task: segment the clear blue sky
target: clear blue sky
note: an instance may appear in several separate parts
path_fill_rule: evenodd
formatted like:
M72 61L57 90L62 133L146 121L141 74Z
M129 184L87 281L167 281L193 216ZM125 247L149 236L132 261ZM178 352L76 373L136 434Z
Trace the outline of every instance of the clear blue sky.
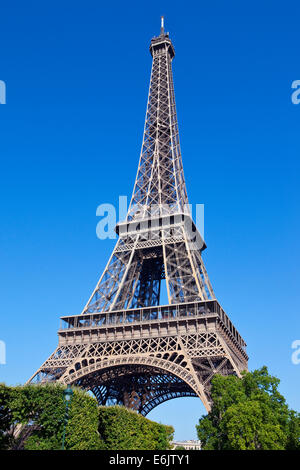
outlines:
M293 409L300 410L300 367L291 363L291 342L300 338L299 317L299 204L300 106L291 103L291 82L300 78L299 41L299 2L259 1L243 2L239 1L189 2L169 1L135 2L54 1L3 2L1 6L0 53L0 78L7 84L7 105L0 105L1 207L0 283L1 289L1 338L7 344L7 365L0 365L0 380L12 384L25 382L56 347L59 316L80 313L106 263L114 244L112 240L100 241L96 236L96 207L103 202L116 204L120 195L131 195L141 144L151 64L148 41L159 32L160 15L164 14L176 51L173 68L184 167L190 203L205 203L205 236L207 245L204 260L218 299L248 344L250 370L265 365L282 380L280 389ZM195 437L194 427L204 410L199 400L190 398L167 402L150 413L149 418L175 425L178 439Z

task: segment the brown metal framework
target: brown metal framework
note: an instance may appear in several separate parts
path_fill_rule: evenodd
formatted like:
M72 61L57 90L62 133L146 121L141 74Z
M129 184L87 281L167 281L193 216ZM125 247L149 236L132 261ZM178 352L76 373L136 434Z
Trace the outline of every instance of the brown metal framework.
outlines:
M133 193L126 220L118 224L116 228L119 238L105 269L81 314L62 318L58 348L31 378L30 382L58 381L67 384L75 384L93 392L101 404L122 404L145 415L157 405L169 399L185 396L199 397L208 411L210 408L210 383L214 373L238 375L247 368L246 345L215 298L202 258L202 251L207 247L191 219L182 165L171 64L175 54L173 44L161 25L161 35L152 39L150 49L153 60L142 148ZM160 306L161 282L166 282L168 305Z

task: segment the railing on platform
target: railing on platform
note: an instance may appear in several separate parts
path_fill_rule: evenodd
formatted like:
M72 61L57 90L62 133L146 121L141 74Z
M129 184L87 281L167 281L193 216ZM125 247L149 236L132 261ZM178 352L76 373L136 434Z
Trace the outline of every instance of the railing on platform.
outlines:
M72 316L67 316L61 317L61 326L60 331L76 329L107 327L138 324L152 322L156 322L194 317L213 315L217 315L225 326L243 348L246 344L216 299L207 301L203 301L169 305L144 307L134 309L106 312L83 314Z

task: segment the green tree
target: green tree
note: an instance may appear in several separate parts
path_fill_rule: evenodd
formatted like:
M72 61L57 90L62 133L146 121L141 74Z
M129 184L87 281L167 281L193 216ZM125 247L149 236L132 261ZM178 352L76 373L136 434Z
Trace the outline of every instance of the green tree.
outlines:
M235 376L229 376L225 377L217 375L213 378L211 392L213 404L211 411L200 419L197 429L198 436L202 443L202 448L206 450L224 450L228 449L241 450L248 450L271 449L277 450L290 449L300 449L300 415L289 409L284 398L278 391L279 379L268 374L267 367L251 372L244 373L241 379Z
M99 408L96 399L89 396L84 392L79 389L74 393L70 406L68 423L66 431L66 445L69 450L92 450L101 449L102 447L98 430L99 420Z
M166 426L149 420L138 413L119 406L111 407L100 407L99 420L99 430L105 449L110 450L163 450L170 449L170 442L173 436L174 430L171 426Z
M61 449L63 432L65 421L66 408L63 396L63 391L64 387L52 384L45 387L41 387L41 396L34 397L34 403L39 402L38 411L34 420L36 428L26 441L24 448L30 450L43 449ZM98 430L98 419L99 413L96 399L90 396L85 392L79 389L74 389L68 412L68 418L66 427L65 450L89 450L101 448ZM43 407L40 406L43 399Z
M0 383L0 449L9 449L13 441L13 431L14 431L12 411L9 405L12 399L12 388L6 387L4 383Z
M69 405L65 439L65 450L115 449L119 450L128 449L133 450L137 449L162 450L169 449L174 431L172 427L153 422L136 413L119 406L109 407L99 407L95 398L79 388L75 388ZM40 385L29 385L14 387L10 387L0 384L0 449L48 450L61 450L65 421L66 405L64 399L64 386L59 383Z
M65 387L59 384L46 384L44 385L28 385L17 387L0 386L0 410L2 410L3 418L1 422L0 441L0 448L19 447L31 450L61 450L66 408L63 393ZM65 449L97 449L101 447L98 429L98 419L99 415L97 401L85 392L79 389L75 389L69 408L65 445ZM19 427L23 428L16 439L12 440L12 433ZM4 416L8 417L5 422Z

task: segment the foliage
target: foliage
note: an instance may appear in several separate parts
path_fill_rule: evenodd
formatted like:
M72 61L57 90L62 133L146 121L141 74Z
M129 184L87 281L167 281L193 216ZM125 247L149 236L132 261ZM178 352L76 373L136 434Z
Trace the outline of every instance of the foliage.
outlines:
M213 405L209 414L201 418L197 427L198 436L202 443L202 448L206 450L225 450L229 449L238 450L249 450L272 449L276 450L293 449L300 449L300 415L288 408L284 398L278 391L279 379L269 375L266 366L252 372L243 373L242 379L235 376L229 376L225 377L217 375L213 378L211 392Z
M99 411L97 401L89 395L87 400L87 394L81 390L77 390L72 399L70 409L68 424L66 430L66 440L67 448L71 450L92 450L101 449L101 444L98 430L99 418Z
M12 413L9 404L12 398L12 389L8 387L1 383L0 384L0 449L6 449L10 447L12 442L13 420Z
M0 395L1 399L0 409L9 410L9 423L1 422L1 430L2 436L16 434L13 441L11 436L9 443L0 442L0 448L24 448L30 450L56 450L61 449L66 413L66 406L63 393L65 387L58 384L47 384L43 385L27 385L19 387L8 387L2 385ZM98 408L96 400L83 391L75 389L68 411L68 421L66 429L65 449L93 449L100 448L98 429ZM21 431L16 438L17 429L22 427Z
M174 430L171 426L166 426L149 420L137 413L120 406L114 406L112 407L100 407L99 420L99 431L104 444L105 449L112 450L163 450L170 449L170 442L173 436Z
M169 426L165 426L151 421L136 413L121 407L98 407L96 399L80 389L73 389L73 395L68 407L68 417L66 421L66 405L63 392L65 388L62 384L29 385L14 387L10 387L0 384L0 449L51 450L59 450L62 446L63 434L65 426L65 450L121 449L169 449L174 430Z

